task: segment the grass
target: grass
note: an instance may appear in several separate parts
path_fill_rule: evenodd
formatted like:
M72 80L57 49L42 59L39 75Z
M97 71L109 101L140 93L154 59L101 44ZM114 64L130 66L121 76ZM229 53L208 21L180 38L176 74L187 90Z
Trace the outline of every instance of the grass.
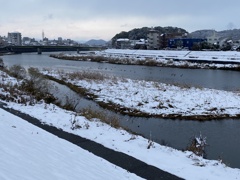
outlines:
M210 63L201 63L191 62L188 60L180 60L176 61L179 62L176 64L174 60L171 58L165 59L165 61L158 61L153 58L155 57L146 57L145 59L139 60L139 57L124 55L124 53L121 57L111 56L112 55L106 56L106 54L100 55L90 54L85 54L74 56L68 56L61 53L62 54L54 55L50 55L50 57L66 60L85 61L89 61L102 63L105 62L115 64L135 65L152 66L166 67L190 69L216 69L227 70L240 71L240 65L236 65L233 67L225 67L227 66L221 67L217 67L217 66Z
M102 74L102 73L95 72L91 72L83 71L82 72L78 71L78 72L67 73L66 75L69 79L74 80L87 80L85 79L90 80L101 80L101 81L107 78L107 76Z
M122 113L120 114L138 117L144 117L148 118L151 117L167 119L191 120L205 121L212 120L217 120L228 118L231 116L229 114L215 114L209 113L212 111L209 111L201 115L194 115L174 114L151 114L143 112L142 112L136 108L130 108L119 105L112 102L109 102L95 101L98 97L98 96L94 94L89 92L89 90L72 84L66 81L65 79L61 80L48 76L50 77L48 78L59 83L65 85L75 92L76 92L88 99L93 100L97 103L103 108L113 111L117 113ZM174 106L169 101L167 105L166 106L162 106L162 104L159 104L158 108L174 108ZM166 90L165 87L160 86L156 83L153 85L163 91ZM120 81L127 81L124 79L117 79L112 78L113 83L117 83ZM183 89L188 89L192 87L190 87L186 85L176 85L179 87ZM236 116L232 116L230 117L233 118L239 118L240 116L238 113ZM95 74L94 76L90 76L92 80L97 79ZM144 104L139 102L138 106L142 106ZM143 81L143 86L147 85ZM82 76L79 72L81 78L83 77ZM66 78L68 78L66 76L62 75ZM77 78L78 74L76 74Z
M120 128L119 120L117 116L111 115L108 114L103 111L94 110L90 107L86 108L85 108L80 111L80 114L87 118L88 120L97 119L98 119L103 122L110 125L112 127L116 128Z
M1 83L0 85L5 91L9 93L3 97L1 97L7 101L11 101L24 104L28 103L33 104L43 99L46 103L50 103L55 101L55 98L48 91L48 87L49 89L50 85L43 77L39 72L38 69L33 68L29 68L28 71L24 68L19 65L15 65L7 69L3 70L10 76L15 77L19 81L15 84L10 84L12 83L5 84ZM1 78L5 78L7 77L3 77Z

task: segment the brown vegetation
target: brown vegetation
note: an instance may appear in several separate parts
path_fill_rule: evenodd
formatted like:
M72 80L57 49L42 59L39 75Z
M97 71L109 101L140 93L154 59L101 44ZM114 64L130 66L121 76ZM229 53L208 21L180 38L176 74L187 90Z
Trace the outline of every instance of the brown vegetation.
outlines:
M127 56L120 58L108 56L110 57L108 57L97 55L91 54L93 55L86 55L86 54L75 56L69 56L62 54L53 54L49 56L51 57L64 60L84 61L101 62L105 62L113 64L138 65L151 66L153 66L166 67L190 69L213 69L230 70L239 71L240 69L240 65L239 65L232 67L223 67L211 66L207 63L198 63L192 64L187 60L182 61L177 59L174 59L170 58L166 59L166 63L156 61L153 57L149 57L144 60L134 59ZM184 62L183 64L176 65L172 62L175 62L173 61Z

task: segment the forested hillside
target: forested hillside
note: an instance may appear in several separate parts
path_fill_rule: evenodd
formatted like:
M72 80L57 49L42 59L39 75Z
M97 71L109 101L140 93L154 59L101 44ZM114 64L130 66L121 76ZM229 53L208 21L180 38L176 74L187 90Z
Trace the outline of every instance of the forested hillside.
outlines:
M217 31L213 30L201 30L195 31L189 34L191 37L196 38L206 38L213 35L215 32L215 35L221 38L222 39L226 38L229 39L236 40L240 40L240 29L234 29L232 30Z
M112 43L114 44L117 39L122 38L127 38L131 40L147 39L147 35L148 33L152 28L148 27L144 27L140 28L136 28L127 32L125 31L123 31L115 35L112 39ZM186 33L188 32L184 29L176 27L170 27L172 26L167 27L163 27L157 26L152 29L157 30L161 33Z

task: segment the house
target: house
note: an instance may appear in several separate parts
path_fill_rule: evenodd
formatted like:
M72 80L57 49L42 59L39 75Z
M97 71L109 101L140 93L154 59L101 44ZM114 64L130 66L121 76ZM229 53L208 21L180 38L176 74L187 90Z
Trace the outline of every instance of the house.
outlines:
M131 41L127 38L119 38L121 39L117 39L116 42L116 49L129 49L131 46Z
M136 41L135 42L133 48L136 49L147 49L147 41L145 39L141 39Z

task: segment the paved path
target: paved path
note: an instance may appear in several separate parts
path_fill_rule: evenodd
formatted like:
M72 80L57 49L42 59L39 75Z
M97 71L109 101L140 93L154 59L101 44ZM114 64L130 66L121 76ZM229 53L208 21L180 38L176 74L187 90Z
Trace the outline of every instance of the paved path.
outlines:
M161 170L153 166L147 164L135 158L123 153L115 151L105 147L102 145L90 140L81 137L64 131L55 127L44 124L42 124L39 120L28 115L12 109L5 107L4 108L4 104L0 102L0 108L1 108L19 117L36 126L45 130L50 133L68 141L100 157L105 159L110 162L120 167L145 179L152 180L178 180L182 179L176 176Z

